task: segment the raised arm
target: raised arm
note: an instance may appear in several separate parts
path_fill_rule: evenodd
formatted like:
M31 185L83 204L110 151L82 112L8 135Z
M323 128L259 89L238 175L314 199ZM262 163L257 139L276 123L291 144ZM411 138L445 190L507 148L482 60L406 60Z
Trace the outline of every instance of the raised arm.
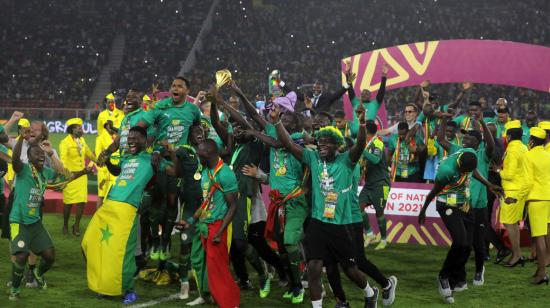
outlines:
M461 90L453 102L448 105L448 108L452 108L453 109L457 107L463 99L467 91L471 89L473 85L471 82L463 82L462 84L462 88Z
M366 145L366 131L365 110L362 104L355 111L359 120L359 128L356 143L352 147L349 152L349 156L350 160L354 163L358 162L362 155Z
M51 160L51 166L57 173L62 174L66 176L70 173L66 168L65 170L63 163L54 155L54 151L49 140L45 140L41 142L41 147L45 152Z
M239 97L243 103L243 104L248 115L249 116L259 125L262 130L264 129L267 122L256 110L256 109L244 94L234 81L233 80L230 84L232 88Z
M446 138L447 121L450 119L444 115L440 117L441 121L439 122L441 122L437 131L437 141L445 151L449 152L451 151L451 144Z
M23 132L18 138L12 154L12 166L15 173L19 173L22 169L24 164L21 160L22 145L24 140L29 137L30 131L27 127Z
M386 86L387 74L389 70L389 67L385 62L382 68L382 72L381 81L379 89L377 93L376 100L378 104L381 104L383 101L385 94Z
M294 143L287 131L282 124L280 118L280 106L274 106L271 112L271 117L274 122L273 124L276 128L278 138L282 145L296 158L301 161L303 153L303 148L300 146Z
M218 106L216 106L220 103L219 99L222 98L218 96L214 86L208 96L212 103L211 106L210 116L212 125L218 135L222 141L226 146L230 146L229 142L229 138L227 130L222 124L219 118L218 110Z
M485 152L488 159L490 162L492 159L495 148L495 142L493 137L484 120L482 115L480 118L480 123L482 127L483 134L483 138L486 144Z
M347 84L346 86L342 86L337 92L327 94L324 98L325 99L320 99L317 104L316 109L324 109L324 108L328 109L332 105L340 98L346 93L347 89Z
M4 125L4 129L7 134L9 133L11 129L14 124L18 123L19 119L23 118L24 114L23 113L18 111L14 111L12 115L8 121Z
M254 129L251 129L246 131L246 133L256 138L261 141L268 146L275 148L280 148L284 145L278 140L277 140Z

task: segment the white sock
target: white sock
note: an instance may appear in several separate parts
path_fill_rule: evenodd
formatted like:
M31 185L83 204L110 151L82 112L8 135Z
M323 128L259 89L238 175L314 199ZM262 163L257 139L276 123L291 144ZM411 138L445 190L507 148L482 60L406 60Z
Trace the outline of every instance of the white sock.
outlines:
M321 299L319 300L310 302L312 303L312 307L315 308L322 308L322 302L323 300Z
M364 291L365 297L372 297L374 295L374 291L373 290L368 283L367 281L367 284L365 288L363 289Z

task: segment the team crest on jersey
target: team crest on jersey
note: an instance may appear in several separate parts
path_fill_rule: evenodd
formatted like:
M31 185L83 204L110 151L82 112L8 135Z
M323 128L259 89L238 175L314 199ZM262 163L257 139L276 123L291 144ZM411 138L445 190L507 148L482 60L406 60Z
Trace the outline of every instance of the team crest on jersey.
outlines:
M175 119L171 121L172 125L179 125L181 121L176 119Z

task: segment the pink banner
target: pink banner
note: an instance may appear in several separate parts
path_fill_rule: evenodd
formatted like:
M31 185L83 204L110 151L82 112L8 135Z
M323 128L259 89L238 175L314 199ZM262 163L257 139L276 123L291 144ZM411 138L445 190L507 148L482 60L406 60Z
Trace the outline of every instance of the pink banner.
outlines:
M440 41L419 42L379 49L359 54L343 59L341 63L343 72L347 61L351 63L352 71L358 75L353 88L359 96L361 89L368 89L375 94L379 87L382 63L387 63L390 67L387 83L387 90L419 85L423 80L429 80L433 83L457 83L465 81L477 83L514 86L546 92L550 90L550 48L541 46L505 41L477 40L444 40ZM351 106L349 98L345 95L344 104L347 116L351 116ZM385 111L381 109L379 116L385 121ZM344 83L344 76L342 72L342 79Z

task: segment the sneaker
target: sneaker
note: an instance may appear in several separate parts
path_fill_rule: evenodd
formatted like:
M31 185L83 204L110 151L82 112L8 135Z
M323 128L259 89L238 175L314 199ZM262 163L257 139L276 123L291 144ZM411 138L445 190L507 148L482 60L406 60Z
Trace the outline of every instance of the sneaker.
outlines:
M285 288L287 287L289 283L288 280L284 279L283 280L279 280L278 285L281 288Z
M292 296L292 291L288 291L283 294L283 299L291 299L293 295Z
M462 282L458 282L452 289L452 291L457 292L461 292L468 289L467 283L464 281Z
M25 280L26 282L25 287L30 288L36 288L38 287L38 283L34 277L33 272L33 271L29 269L26 274L25 276Z
M335 308L349 308L351 307L349 303L350 302L341 302L337 301L335 305Z
M129 291L125 293L123 301L123 304L126 305L134 303L137 299L137 295L135 291Z
M165 261L169 259L171 257L169 249L165 249L167 250L161 250L159 253L159 258L161 261Z
M292 297L291 300L292 304L300 304L302 303L304 299L305 289L303 288L299 289L301 290L292 293Z
M445 298L445 297L449 297L452 295L452 291L450 286L449 281L447 278L444 278L438 277L438 289L441 296Z
M454 298L451 296L447 296L445 297L444 298L444 302L447 304L454 304Z
M510 249L506 248L503 249L498 251L496 258L494 263L497 264L501 263L506 257L512 254L512 252Z
M180 293L178 294L178 298L182 300L190 298L189 297L189 288L190 290L189 282L187 281L185 282L181 282Z
M34 268L33 272L32 273L34 277L34 278L38 284L38 288L39 287L42 289L47 289L47 283L44 277L44 275L40 276L38 274L38 268Z
M259 292L260 294L260 298L266 298L269 294L270 292L271 278L268 277L263 283L263 287L262 285Z
M363 235L364 239L364 246L365 248L369 246L368 245L376 239L376 236L371 232L368 233Z
M171 280L170 276L167 270L162 270L155 281L154 281L156 285L161 286L167 285L170 284Z
M375 250L381 250L385 249L387 245L387 241L385 240L381 240L379 244L375 247Z
M186 305L189 306L194 306L201 305L206 303L206 301L203 297L199 296L199 297L192 301L187 303Z
M382 289L382 299L383 306L388 306L392 305L395 299L395 296L397 284L397 278L394 276L390 276L388 280L389 280L390 286L387 288Z
M247 281L238 281L238 285L240 289L241 290L245 291L248 290L252 290L253 288L253 287L250 280L245 280Z
M158 261L160 257L160 251L158 250L154 250L156 249L152 248L150 253L149 255L150 259L154 261Z
M367 308L376 308L377 306L377 301L379 293L379 292L378 288L374 287L372 287L373 292L374 292L373 296L369 297L365 297L365 302L364 307Z
M20 290L19 288L15 288L11 287L10 289L9 300L14 301L15 301L19 300L20 296Z
M473 285L476 286L480 286L484 285L484 277L485 267L483 267L481 272L476 272L473 281Z
M157 278L155 277L158 276L159 272L156 268L152 268L148 269L145 269L139 272L139 278L143 279L145 281L153 281Z

